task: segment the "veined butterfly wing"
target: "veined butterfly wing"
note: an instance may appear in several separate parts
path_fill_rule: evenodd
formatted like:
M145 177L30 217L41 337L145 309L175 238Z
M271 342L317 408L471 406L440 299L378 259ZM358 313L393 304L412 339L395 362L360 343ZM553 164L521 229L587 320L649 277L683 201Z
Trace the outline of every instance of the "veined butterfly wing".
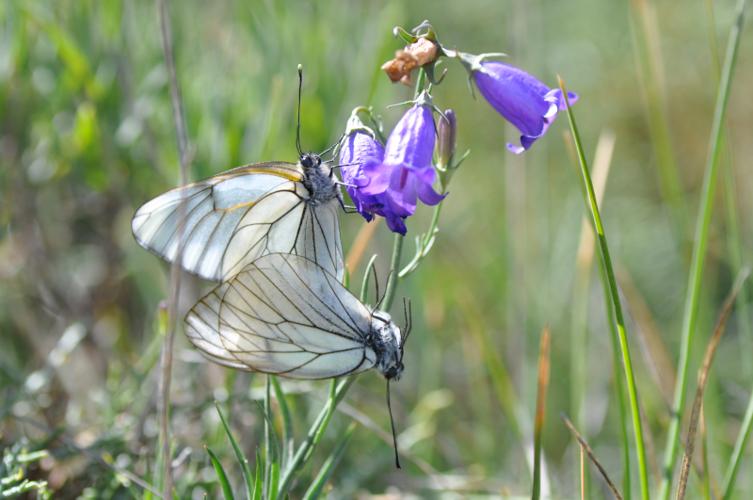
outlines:
M259 256L275 252L287 252L302 255L314 260L337 277L342 277L344 271L337 215L337 198L332 198L323 203L311 203L311 194L304 185L305 174L300 165L284 162L269 162L240 167L202 181L168 191L143 205L136 213L132 222L132 230L139 244L172 263L178 254L181 235L183 247L180 262L182 268L203 278L215 281L227 280ZM185 217L182 232L179 224L181 215Z
M327 272L315 262L300 256L274 253L259 258L227 282L222 283L196 304L186 317L186 333L191 342L213 361L231 367L306 379L330 378L366 370L378 364L382 349L375 342L374 314L345 288L335 276Z

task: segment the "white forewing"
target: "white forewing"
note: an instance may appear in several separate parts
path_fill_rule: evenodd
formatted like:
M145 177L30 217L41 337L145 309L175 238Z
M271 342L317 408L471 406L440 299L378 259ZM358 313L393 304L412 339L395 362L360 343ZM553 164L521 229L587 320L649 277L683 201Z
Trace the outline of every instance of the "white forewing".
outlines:
M371 318L369 310L332 275L314 262L298 255L273 253L262 257L247 266L231 280L218 286L198 303L186 316L186 333L191 342L211 359L226 366L307 379L329 378L365 370L375 366L376 354L366 344Z
M300 244L296 247L300 250L296 253L315 262L334 275L340 283L344 274L344 265L338 218L339 205L335 202L331 202L313 207L306 214L307 218L301 226L301 233L298 237Z
M137 212L132 221L133 232L139 244L171 262L177 257L181 237L183 246L180 264L184 269L206 279L217 281L227 280L257 258L268 253L281 252L303 255L313 259L328 271L341 278L344 271L337 215L337 200L319 205L309 204L309 194L301 183L302 175L296 165L278 162L238 168L203 181L169 191L145 204ZM180 226L180 217L185 216L182 232Z

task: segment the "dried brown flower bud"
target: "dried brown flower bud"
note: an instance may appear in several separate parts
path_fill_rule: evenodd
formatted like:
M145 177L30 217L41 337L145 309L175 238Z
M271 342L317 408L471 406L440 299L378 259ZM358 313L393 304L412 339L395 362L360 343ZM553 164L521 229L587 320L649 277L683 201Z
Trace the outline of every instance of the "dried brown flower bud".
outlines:
M415 68L434 62L437 58L438 52L437 45L433 42L425 38L420 38L415 42L396 52L395 57L382 65L381 69L384 70L392 82L400 82L407 85L412 85L412 79L410 75Z
M413 56L414 56L419 67L433 62L437 59L437 45L433 42L425 38L419 38L416 42L409 45L404 50Z

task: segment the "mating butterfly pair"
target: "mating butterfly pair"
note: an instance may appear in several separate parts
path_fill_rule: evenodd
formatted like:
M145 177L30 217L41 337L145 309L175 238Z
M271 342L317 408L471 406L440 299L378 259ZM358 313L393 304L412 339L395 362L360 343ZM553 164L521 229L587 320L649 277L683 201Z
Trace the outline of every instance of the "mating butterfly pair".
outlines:
M341 284L344 272L338 217L342 196L331 168L316 154L301 154L298 164L283 162L258 163L233 169L205 180L174 189L144 204L136 213L132 222L134 236L140 245L172 263L175 259L187 271L220 284L194 306L186 317L186 333L191 342L210 359L225 366L297 378L313 379L330 378L376 368L389 380L399 378L402 371L403 337L387 313L366 306Z

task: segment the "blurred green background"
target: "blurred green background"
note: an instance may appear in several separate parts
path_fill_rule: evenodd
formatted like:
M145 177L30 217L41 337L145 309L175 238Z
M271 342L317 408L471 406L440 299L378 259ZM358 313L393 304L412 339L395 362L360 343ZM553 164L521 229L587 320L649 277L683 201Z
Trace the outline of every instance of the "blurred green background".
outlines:
M580 97L575 109L589 159L603 133L616 139L602 210L628 314L628 327L649 439L650 469L655 485L667 426L694 222L707 148L719 63L734 10L732 1L493 1L211 2L171 1L175 59L193 151L190 178L199 179L241 164L274 159L295 161L296 64L304 64L302 139L305 149L321 151L337 139L353 106L373 105L390 129L402 111L385 106L411 98L410 88L392 84L378 68L402 45L390 33L396 24L409 28L429 18L444 45L473 53L499 51L553 87L558 73ZM138 246L131 235L130 220L137 206L178 183L178 157L155 3L141 0L11 0L0 3L0 439L3 449L25 440L30 449L47 449L51 455L30 466L29 477L45 480L60 497L141 497L143 490L112 467L150 481L155 467L158 429L156 407L160 332L157 306L167 295L169 266ZM576 264L584 207L564 116L523 156L510 155L503 145L517 135L483 100L471 97L461 66L450 63L447 78L433 93L439 107L456 109L459 126L458 149L472 152L452 181L433 252L397 292L413 300L414 322L402 380L392 388L405 469L394 470L382 380L375 372L358 377L309 467L312 476L352 417L362 422L331 480L333 498L372 494L459 495L528 495L539 336L545 324L552 330L552 375L544 434L545 488L555 499L578 496L579 450L558 415L570 414L615 480L621 477L619 429L612 389L612 356L598 274ZM176 459L176 490L182 498L220 495L204 446L214 449L239 485L240 478L212 402L220 401L249 457L260 441L263 378L208 365L179 333L175 348L172 419ZM753 36L745 30L728 113L729 140L712 224L697 340L692 352L690 388L718 311L741 263L750 262L752 210ZM704 407L711 484L721 481L753 383L753 342L742 307L735 310L712 369ZM326 397L327 383L284 382L300 437ZM367 252L379 254L378 269L384 282L393 237L381 224ZM363 223L356 214L341 217L345 252ZM431 212L425 208L408 221L409 237L426 229ZM208 286L186 277L184 311ZM753 496L753 479L744 473L738 480L740 499ZM690 495L698 493L698 475L691 474ZM607 493L593 480L593 498ZM750 447L742 468L753 466ZM409 238L404 261L413 255Z

